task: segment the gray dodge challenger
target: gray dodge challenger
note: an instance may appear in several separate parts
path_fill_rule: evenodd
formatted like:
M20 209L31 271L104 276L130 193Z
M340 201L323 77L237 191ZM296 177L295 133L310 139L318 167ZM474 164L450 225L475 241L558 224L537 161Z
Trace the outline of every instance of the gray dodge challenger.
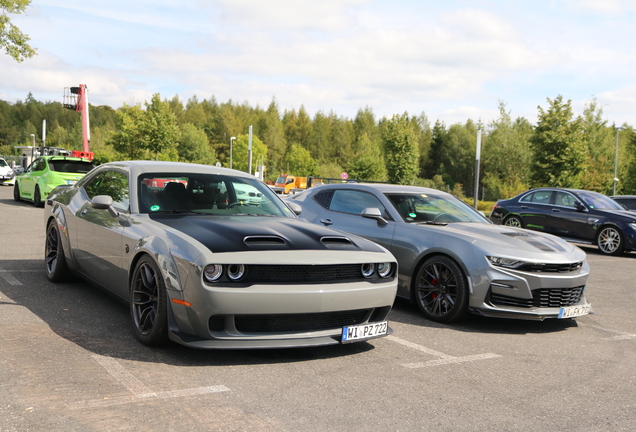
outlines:
M362 341L391 334L387 319L397 292L397 262L388 250L365 239L301 221L263 182L246 173L217 167L173 162L127 161L107 163L96 168L74 185L58 187L46 198L44 216L46 233L45 252L46 274L51 281L60 283L74 274L106 290L129 305L133 332L144 345L160 345L172 341L195 348L276 348L327 345Z
M591 307L584 295L589 269L585 253L580 249L552 235L506 226L494 225L482 215L450 194L433 189L409 186L343 183L318 186L286 199L302 208L300 217L316 224L363 236L389 249L398 260L399 270L398 296L412 300L427 318L440 322L458 321L471 312L482 315L537 320L549 318L572 318L590 313Z

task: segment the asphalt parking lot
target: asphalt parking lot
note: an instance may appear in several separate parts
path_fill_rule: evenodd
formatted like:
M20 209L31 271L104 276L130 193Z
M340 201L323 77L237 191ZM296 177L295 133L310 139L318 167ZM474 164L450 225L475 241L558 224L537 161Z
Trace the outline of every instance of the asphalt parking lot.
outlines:
M11 187L0 186L0 213L2 217L0 260L0 431L109 431L113 430L204 431L532 431L574 430L579 431L632 431L636 429L636 325L634 318L636 267L636 252L620 257L601 256L594 247L585 247L591 267L586 295L596 313L575 320L521 321L474 317L460 324L444 325L426 321L409 302L397 301L390 316L393 336L367 342L323 348L245 351L199 351L176 345L153 350L138 343L132 334L127 307L84 282L51 284L45 276L43 260L44 232L42 209L13 201Z

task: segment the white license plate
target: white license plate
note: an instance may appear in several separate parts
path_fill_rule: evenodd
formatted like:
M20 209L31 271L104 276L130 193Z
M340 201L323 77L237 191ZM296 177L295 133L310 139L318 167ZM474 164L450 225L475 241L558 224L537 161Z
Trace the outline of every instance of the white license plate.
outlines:
M561 308L559 313L558 318L571 318L585 315L589 314L592 305L588 305L578 306L573 306L565 307Z
M345 343L357 341L371 338L386 335L388 330L388 322L384 322L369 324L343 327L341 342Z

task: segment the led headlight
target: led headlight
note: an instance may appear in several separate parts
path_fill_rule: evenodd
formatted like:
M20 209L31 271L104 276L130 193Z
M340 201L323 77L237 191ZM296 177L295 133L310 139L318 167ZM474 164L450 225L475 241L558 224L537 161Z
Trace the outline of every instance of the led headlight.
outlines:
M392 264L390 263L379 263L377 266L378 275L382 278L386 278L390 276L392 272Z
M211 265L207 265L204 269L204 276L206 280L210 282L214 282L218 280L221 276L223 271L223 269L222 265L216 264L209 264Z
M361 269L362 275L366 278L367 278L371 277L374 273L374 265L372 264L362 264Z
M229 265L227 270L228 276L231 280L236 281L241 279L245 274L245 266L243 265L231 264L233 265Z
M486 256L486 257L492 265L502 267L515 269L527 263L526 262L514 259L508 258L499 257L491 256Z

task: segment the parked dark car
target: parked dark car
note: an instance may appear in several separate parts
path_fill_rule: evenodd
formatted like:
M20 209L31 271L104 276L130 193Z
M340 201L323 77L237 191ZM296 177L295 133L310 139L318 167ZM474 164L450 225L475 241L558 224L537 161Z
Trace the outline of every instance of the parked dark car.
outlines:
M630 210L636 211L636 195L621 195L617 196L611 196L612 199L620 204L627 209Z
M636 214L627 210L619 204L603 194L584 190L556 188L537 188L525 192L511 199L497 201L489 217L494 223L540 231L556 235L570 241L597 245L602 254L617 255L636 249Z

